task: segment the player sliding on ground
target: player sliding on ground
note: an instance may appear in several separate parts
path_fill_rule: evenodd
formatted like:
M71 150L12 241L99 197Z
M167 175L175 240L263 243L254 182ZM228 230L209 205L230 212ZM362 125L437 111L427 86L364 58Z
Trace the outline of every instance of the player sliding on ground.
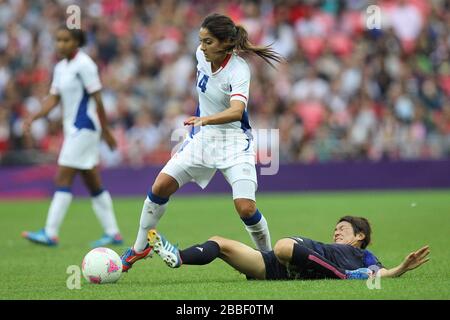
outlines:
M266 252L261 252L237 241L215 236L202 244L195 245L183 250L179 250L153 228L148 234L149 243L170 268L177 268L183 265L205 265L218 258L222 259L236 270L246 275L248 279L269 280L316 279L367 279L373 276L376 269L381 277L397 277L408 271L415 269L428 261L429 247L426 246L409 254L399 266L389 269L385 268L371 252L366 249L370 242L371 228L367 219L359 217L345 216L340 219L336 225L332 244L326 244L303 237L292 237L279 240L272 251Z

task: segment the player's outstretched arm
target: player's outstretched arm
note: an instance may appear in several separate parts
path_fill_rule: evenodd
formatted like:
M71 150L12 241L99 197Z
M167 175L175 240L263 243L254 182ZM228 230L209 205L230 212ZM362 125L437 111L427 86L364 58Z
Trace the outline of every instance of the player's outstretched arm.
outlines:
M430 252L428 245L416 251L414 251L407 255L402 263L396 267L389 269L384 268L379 270L381 277L398 277L407 272L417 268L429 260L428 256Z
M29 132L32 122L42 117L47 116L50 111L57 106L60 100L60 96L58 95L50 94L43 102L42 109L34 115L30 115L26 117L23 124L23 128L25 132Z

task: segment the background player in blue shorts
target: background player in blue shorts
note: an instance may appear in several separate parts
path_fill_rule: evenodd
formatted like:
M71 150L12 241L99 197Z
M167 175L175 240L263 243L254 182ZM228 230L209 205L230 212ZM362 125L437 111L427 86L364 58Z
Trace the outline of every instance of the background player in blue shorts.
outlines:
M179 250L155 230L149 230L149 243L169 267L177 268L183 265L202 265L207 264L219 257L235 269L244 274L250 279L267 280L320 279L366 279L378 272L380 277L397 277L420 266L428 261L429 247L425 246L417 251L412 252L396 267L389 269L385 268L379 261L376 256L366 249L370 242L371 236L371 228L367 219L360 217L346 216L339 219L334 232L334 243L327 244L302 237L293 237L280 239L275 245L274 250L267 252L261 252L237 241L215 236L202 244L195 245L183 250Z

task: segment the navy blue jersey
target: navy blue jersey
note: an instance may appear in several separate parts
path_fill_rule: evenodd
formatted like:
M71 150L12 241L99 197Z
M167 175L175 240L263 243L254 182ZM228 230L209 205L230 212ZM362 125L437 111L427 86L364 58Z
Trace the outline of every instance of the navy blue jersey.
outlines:
M300 237L290 237L301 246L306 248L306 252L303 250L305 258L301 265L295 265L291 263L288 267L280 263L275 255L274 251L266 252L260 252L264 261L266 272L265 280L289 280L302 279L302 280L331 278L336 279L345 279L345 270L355 270L361 268L367 268L375 266L383 269L383 265L378 261L377 257L367 250L354 247L350 245L338 244L325 244L308 238Z
M375 255L368 250L357 248L351 245L345 244L327 244L306 238L302 237L290 237L298 243L306 246L313 250L320 255L332 262L339 267L348 270L352 270L365 267L376 266L383 269L383 265L379 261Z

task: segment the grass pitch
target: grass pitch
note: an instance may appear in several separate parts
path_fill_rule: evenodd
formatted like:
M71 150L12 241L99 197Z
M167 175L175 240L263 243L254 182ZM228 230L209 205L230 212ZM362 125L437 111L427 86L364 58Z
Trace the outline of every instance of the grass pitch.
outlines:
M207 299L383 299L450 299L450 197L449 190L437 191L377 192L288 194L257 194L258 207L268 220L273 241L286 236L301 235L325 242L330 241L336 221L342 216L348 214L365 216L371 221L373 230L371 249L386 267L392 267L400 263L408 253L427 244L431 247L430 261L420 268L395 279L381 279L381 289L368 289L365 281L346 281L332 280L310 281L250 281L219 259L206 266L185 266L180 269L170 269L157 257L136 263L128 274L124 274L117 283L108 285L91 285L81 278L81 289L68 289L66 283L69 276L66 272L70 265L80 266L83 257L90 249L88 243L98 238L102 231L91 208L90 199L75 199L62 226L59 248L48 248L32 244L20 238L21 230L38 230L44 225L49 201L0 201L0 251L2 255L0 266L2 277L0 284L0 299L168 299L172 300ZM212 235L219 235L238 240L251 245L251 241L235 211L230 195L219 196L208 195L192 197L173 196L158 229L173 242L178 242L181 248L205 241ZM136 235L143 198L113 198L118 221L127 245L133 245ZM126 247L111 247L120 255Z

